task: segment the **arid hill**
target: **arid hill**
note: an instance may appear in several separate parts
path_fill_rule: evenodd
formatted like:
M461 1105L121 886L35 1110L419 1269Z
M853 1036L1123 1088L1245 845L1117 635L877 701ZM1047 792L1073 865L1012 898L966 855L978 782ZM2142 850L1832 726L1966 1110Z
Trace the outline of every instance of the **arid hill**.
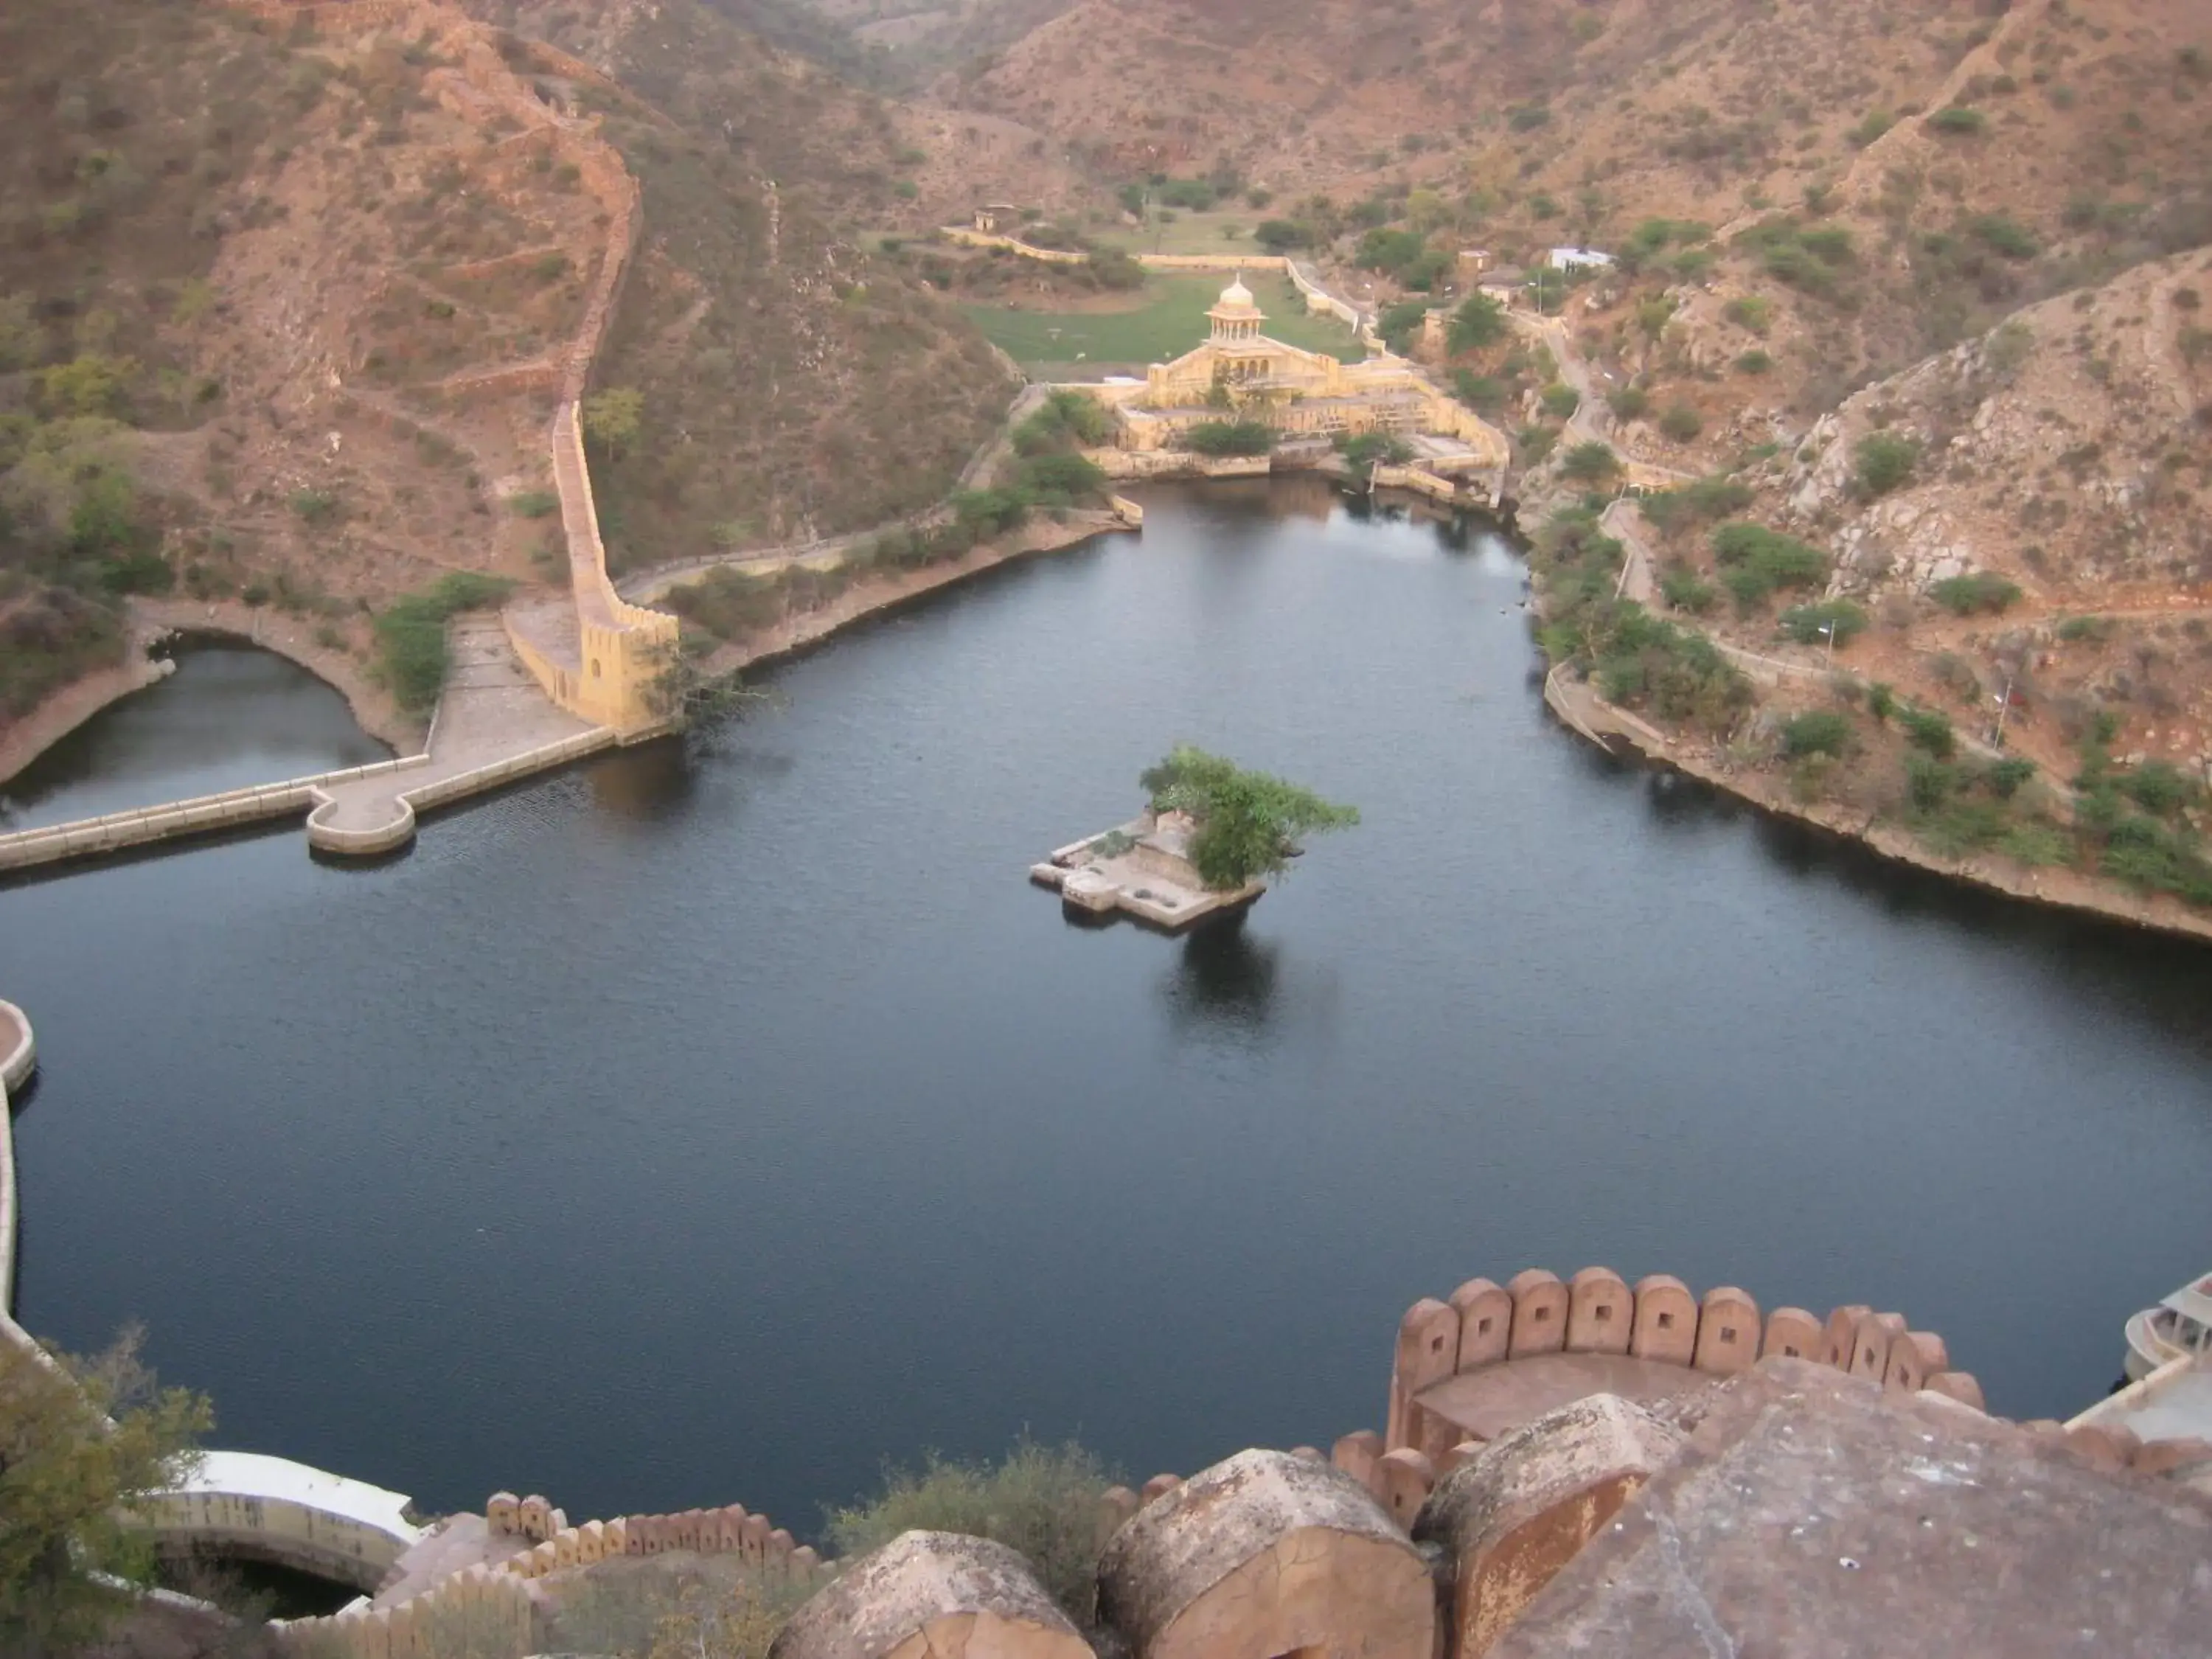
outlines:
M580 351L596 356L594 385L635 393L634 430L616 423L599 457L610 545L622 563L873 523L936 501L1003 413L1012 386L986 345L953 311L828 228L848 186L842 135L778 153L780 179L671 82L672 112L577 58L428 2L321 25L170 0L27 1L0 18L0 720L122 647L116 599L134 590L270 605L312 619L327 649L367 658L368 611L451 570L554 579L544 433L562 374ZM819 75L745 42L747 71L805 87ZM592 301L618 268L628 270L602 343ZM644 225L632 259L623 242L641 188ZM811 133L797 103L780 125Z

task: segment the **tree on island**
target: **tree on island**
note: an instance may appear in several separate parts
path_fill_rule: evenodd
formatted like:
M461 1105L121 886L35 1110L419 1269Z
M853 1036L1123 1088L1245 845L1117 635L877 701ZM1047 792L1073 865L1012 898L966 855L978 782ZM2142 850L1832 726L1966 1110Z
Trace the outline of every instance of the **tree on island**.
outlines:
M1358 824L1358 809L1336 804L1271 775L1240 769L1232 763L1187 744L1178 744L1164 760L1141 775L1140 781L1157 811L1178 811L1191 816L1196 826L1190 842L1190 858L1201 879L1213 890L1235 891L1261 876L1279 873L1300 850L1299 837Z

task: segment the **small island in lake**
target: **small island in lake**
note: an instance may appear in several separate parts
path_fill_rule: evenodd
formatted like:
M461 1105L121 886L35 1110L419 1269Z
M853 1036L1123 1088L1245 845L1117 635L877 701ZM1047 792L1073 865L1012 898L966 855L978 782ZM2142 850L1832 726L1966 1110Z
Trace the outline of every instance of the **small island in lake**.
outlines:
M1247 770L1188 745L1178 745L1165 760L1141 775L1149 805L1135 820L1057 850L1030 869L1032 881L1060 891L1066 908L1082 915L1104 917L1121 909L1144 922L1173 931L1249 904L1266 890L1266 877L1279 873L1302 851L1298 837L1358 823L1358 813L1267 774Z

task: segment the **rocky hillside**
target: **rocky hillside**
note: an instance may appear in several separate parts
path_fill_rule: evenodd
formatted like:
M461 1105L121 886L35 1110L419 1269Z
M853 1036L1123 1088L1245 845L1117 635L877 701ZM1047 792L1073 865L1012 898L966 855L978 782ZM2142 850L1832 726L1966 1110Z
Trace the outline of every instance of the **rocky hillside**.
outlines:
M618 64L671 99L672 110L576 57L426 1L316 26L172 0L23 1L0 21L0 721L122 648L118 599L134 591L275 605L307 621L325 650L368 659L369 611L450 570L557 579L543 438L562 373L580 350L598 355L594 384L634 396L600 457L611 545L625 563L890 518L939 498L1005 410L1006 374L959 316L829 227L855 196L856 127L819 131L806 116L816 76L716 23L745 76L794 88L747 137L686 82ZM625 268L618 307L602 318L592 301ZM642 188L643 230L630 259L631 198Z
M2202 779L2212 765L2212 527L2203 504L2212 487L2212 255L2202 252L2136 268L2107 286L2026 308L1994 331L1862 391L1820 422L1765 495L1766 515L1836 551L1835 592L1861 605L1875 621L1867 639L1846 653L1855 665L1932 702L1989 710L2012 683L2011 744L2062 772L2100 714L2128 754L2179 763ZM1886 453L1904 458L1893 475L1875 476L1869 463Z

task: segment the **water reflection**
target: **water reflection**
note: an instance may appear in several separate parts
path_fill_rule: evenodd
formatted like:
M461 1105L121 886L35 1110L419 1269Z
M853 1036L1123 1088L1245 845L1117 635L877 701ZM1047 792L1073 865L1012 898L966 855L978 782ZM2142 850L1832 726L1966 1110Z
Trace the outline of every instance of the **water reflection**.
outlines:
M390 750L360 730L341 694L305 670L270 653L243 644L192 638L176 647L174 674L114 705L58 743L0 791L0 828L28 828L388 758Z
M1255 939L1249 926L1249 906L1195 928L1180 942L1174 967L1162 981L1161 991L1172 1022L1181 1030L1224 1029L1247 1035L1265 1030L1274 1018L1281 981L1280 948L1274 941Z

